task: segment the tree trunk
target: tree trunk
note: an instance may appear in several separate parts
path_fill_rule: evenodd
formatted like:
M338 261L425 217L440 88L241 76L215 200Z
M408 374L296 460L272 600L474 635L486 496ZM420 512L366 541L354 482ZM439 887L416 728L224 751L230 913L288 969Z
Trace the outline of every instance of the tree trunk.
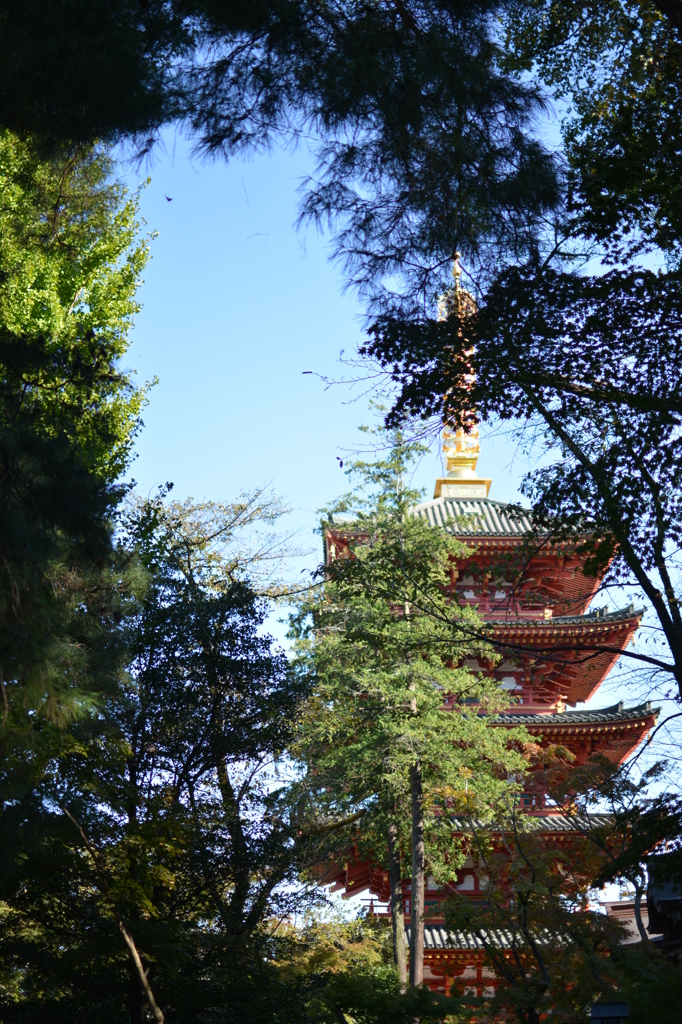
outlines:
M637 884L635 886L635 892L634 911L636 923L641 939L644 944L648 944L650 940L642 920L641 911L641 904L643 892L641 885Z
M148 1018L147 1013L147 1001L144 996L140 983L137 971L131 961L129 972L128 1003L130 1020L131 1024L146 1024Z
M424 925L425 865L424 842L423 793L422 768L419 761L411 767L412 827L412 869L410 969L409 974L411 987L419 987L423 981L424 937L423 931Z
M401 992L405 992L407 985L407 966L401 867L397 825L393 821L388 827L387 833L389 872L390 879L394 961L397 968Z
M135 943L130 933L119 917L118 924L119 928L128 947L137 973L140 984L145 996L154 1020L159 1024L164 1024L165 1019L163 1013L157 1004L149 982L147 973L144 968Z

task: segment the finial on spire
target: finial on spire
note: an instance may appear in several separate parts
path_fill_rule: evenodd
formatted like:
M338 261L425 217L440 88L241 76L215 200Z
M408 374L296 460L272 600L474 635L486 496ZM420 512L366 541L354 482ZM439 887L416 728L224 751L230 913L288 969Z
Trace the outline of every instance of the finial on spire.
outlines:
M434 497L455 498L487 498L492 480L477 478L476 468L480 450L479 431L475 424L466 434L461 427L454 430L446 424L443 429L443 451L446 461L446 475L436 481Z
M462 288L461 281L462 276L461 253L457 251L454 258L451 271L454 285L446 290L438 301L438 320L445 320L454 313L460 318L475 311L476 307L474 298L466 289Z
M480 452L479 431L476 425L466 432L461 427L454 431L446 422L443 428L443 451L446 461L446 475L436 481L434 497L455 498L487 498L492 480L478 478L475 471ZM448 290L439 300L439 319L445 320L455 311L460 318L465 314L475 311L475 300L469 292L461 288L462 267L460 262L461 254L456 251L452 266L452 276L454 280L454 287Z
M452 276L455 281L455 286L456 290L459 290L462 271L460 260L461 260L461 253L457 251L454 258L452 268Z

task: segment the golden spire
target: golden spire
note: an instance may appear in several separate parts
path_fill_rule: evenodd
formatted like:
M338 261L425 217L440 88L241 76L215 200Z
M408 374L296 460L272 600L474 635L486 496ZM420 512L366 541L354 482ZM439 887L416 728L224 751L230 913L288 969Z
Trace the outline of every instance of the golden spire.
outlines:
M475 424L466 434L462 428L453 431L446 423L443 429L443 452L446 462L446 475L436 481L434 498L487 498L492 480L478 478L475 473L480 450L479 431ZM461 287L461 273L460 254L456 253L452 269L454 285L440 300L438 314L440 319L445 319L455 311L460 317L465 313L475 311L475 301L472 295Z
M467 313L473 313L476 308L475 300L469 291L461 287L462 270L460 260L461 254L457 251L452 267L452 276L455 284L444 292L438 303L438 319L445 320L453 313L457 313L460 318Z
M443 429L443 452L446 462L446 476L437 479L433 498L484 498L488 496L492 480L477 477L476 468L480 450L479 433L477 425L465 433L461 427L454 431L446 425Z

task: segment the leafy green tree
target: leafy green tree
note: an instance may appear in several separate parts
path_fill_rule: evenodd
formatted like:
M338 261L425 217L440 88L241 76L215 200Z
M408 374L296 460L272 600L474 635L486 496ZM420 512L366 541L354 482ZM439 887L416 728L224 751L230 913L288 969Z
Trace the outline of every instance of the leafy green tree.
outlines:
M0 553L0 684L5 724L13 706L55 716L72 712L96 683L87 681L87 650L78 634L82 609L98 584L89 574L105 563L111 550L111 521L125 489L119 480L128 465L146 394L120 365L128 346L128 334L137 306L135 295L148 255L147 241L140 237L136 199L111 180L112 162L98 149L76 150L56 160L38 160L30 144L5 131L0 136Z
M290 945L281 958L281 971L288 978L298 978L306 995L306 1020L320 1024L350 1024L351 1020L357 1024L411 1024L416 1016L425 1024L438 1021L456 1021L454 1001L423 988L401 992L393 965L390 932L386 922L369 913L355 920L343 922L328 914L326 921L310 914L300 928L290 930Z
M43 777L20 799L7 800L2 809L2 1020L123 1021L294 1021L303 1015L297 984L284 983L275 964L280 948L276 925L309 898L296 882L301 865L316 859L319 842L340 823L312 819L292 788L284 750L296 724L305 684L262 628L269 607L248 583L249 556L237 553L236 534L272 520L278 504L253 497L226 506L167 503L161 497L131 508L125 520L126 542L119 555L123 562L137 559L148 583L129 603L121 622L127 666L94 714L72 722L44 766Z
M538 75L563 103L562 129L569 171L569 212L573 231L596 241L615 255L629 249L660 247L675 266L679 260L682 219L678 181L680 165L680 85L682 81L682 8L677 0L599 0L587 4L566 0L526 0L511 4L505 13L507 32L506 67Z
M490 728L495 713L510 703L493 678L457 667L467 658L492 656L474 611L457 605L449 588L452 560L467 550L446 531L431 527L412 512L419 495L403 486L418 447L395 435L390 456L374 463L354 462L349 472L361 480L358 490L337 503L324 520L329 556L322 585L301 603L295 625L298 667L314 684L295 751L307 767L305 784L314 803L328 814L344 815L358 807L364 811L353 840L361 853L390 867L396 964L403 983L405 969L402 880L411 877L411 934L410 983L417 987L422 982L425 869L446 886L465 856L453 838L448 816L464 795L479 808L481 816L511 787L506 777L525 768L522 753L511 746L521 738ZM410 851L411 869L401 865L401 847Z

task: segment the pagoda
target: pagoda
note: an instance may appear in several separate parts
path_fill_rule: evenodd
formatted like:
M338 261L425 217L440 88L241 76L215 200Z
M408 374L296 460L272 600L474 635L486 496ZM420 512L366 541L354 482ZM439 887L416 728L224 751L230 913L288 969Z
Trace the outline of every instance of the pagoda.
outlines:
M489 498L491 481L475 475L480 449L477 428L468 433L444 429L445 475L437 480L433 499L414 508L414 514L453 533L465 544L468 553L454 563L451 576L459 603L473 606L492 629L496 647L504 656L497 664L471 658L464 663L469 670L491 674L510 695L510 708L495 719L495 728L525 727L540 747L560 744L571 752L578 766L597 752L620 764L638 748L655 724L658 710L647 703L628 708L621 703L596 710L578 708L595 694L635 635L642 613L631 605L616 611L590 607L601 582L582 573L586 555L581 539L553 540L538 535L524 511ZM446 932L441 906L446 896L433 879L428 879L425 903L424 980L433 991L448 992L456 979L478 996L492 996L498 980L485 965L482 943L474 934ZM377 864L354 858L351 850L342 859L320 870L320 882L351 896L367 890L378 902L390 902L389 873ZM574 819L549 800L540 774L530 773L518 801L550 843L567 844L576 831ZM470 859L458 870L453 887L474 899L485 898L475 863ZM348 523L330 524L325 535L325 562L330 563L348 544ZM410 915L410 880L403 882L404 913ZM491 937L495 945L508 946L508 937L502 932ZM459 831L453 819L453 836Z

